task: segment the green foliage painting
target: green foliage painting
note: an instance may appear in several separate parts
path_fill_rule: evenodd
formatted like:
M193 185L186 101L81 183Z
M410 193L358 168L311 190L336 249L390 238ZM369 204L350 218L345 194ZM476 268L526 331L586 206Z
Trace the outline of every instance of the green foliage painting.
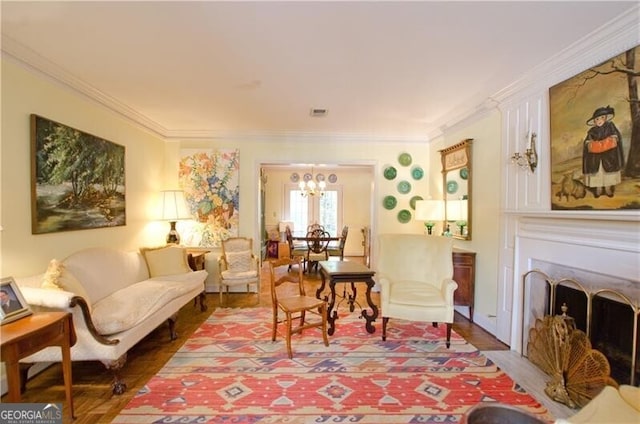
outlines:
M32 181L32 233L35 234L118 226L126 225L125 200L125 147L36 115L31 115Z

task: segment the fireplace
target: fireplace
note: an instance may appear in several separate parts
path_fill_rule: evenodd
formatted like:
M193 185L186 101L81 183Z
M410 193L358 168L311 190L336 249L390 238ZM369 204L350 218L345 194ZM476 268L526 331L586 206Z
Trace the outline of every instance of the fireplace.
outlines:
M516 255L514 274L520 276L519 281L514 282L513 292L511 348L525 355L529 328L534 325L536 318L540 318L549 313L552 307L557 315L564 301L569 307L568 315L576 319L577 327L589 335L593 348L605 354L612 368L612 377L620 383L628 384L632 381L637 385L640 379L638 372L638 318L640 303L640 284L638 280L640 251L637 217L621 216L607 214L606 219L571 215L542 214L535 216L522 216L518 218L515 237ZM636 367L636 373L631 373L632 367Z

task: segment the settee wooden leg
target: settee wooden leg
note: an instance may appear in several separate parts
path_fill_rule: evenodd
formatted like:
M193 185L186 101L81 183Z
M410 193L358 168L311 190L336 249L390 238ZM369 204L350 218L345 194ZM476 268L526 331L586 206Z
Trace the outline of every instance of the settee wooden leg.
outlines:
M177 314L175 314L167 320L169 325L170 336L170 340L172 341L177 339L177 334L175 330L175 323L177 319Z
M386 341L386 334L387 324L389 320L389 318L387 317L383 317L382 322L382 340L385 341Z
M200 308L201 312L205 312L208 308L207 304L206 303L206 295L205 291L204 291L199 294Z
M449 348L450 348L450 342L452 327L452 323L446 323L446 347Z
M125 382L121 378L119 374L127 359L127 355L125 352L121 357L114 361L103 362L104 366L113 373L114 378L112 384L112 393L115 395L121 395L125 392L127 387Z

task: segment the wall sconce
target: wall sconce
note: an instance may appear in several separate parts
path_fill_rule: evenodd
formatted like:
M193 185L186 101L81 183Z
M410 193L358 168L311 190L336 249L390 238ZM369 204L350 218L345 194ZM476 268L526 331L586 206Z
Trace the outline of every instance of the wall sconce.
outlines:
M526 149L524 154L517 152L512 155L511 160L512 163L517 165L521 168L529 171L533 173L537 167L538 161L538 157L536 147L537 134L534 132L527 136L529 144Z
M460 236L464 236L464 229L467 225L468 199L461 199L459 200L447 200L446 205L446 221L455 221L455 225L459 227Z
M440 200L420 200L415 202L415 220L419 221L423 221L428 235L432 235L432 230L436 223L436 222L444 220L444 202Z
M161 192L162 194L162 202L161 219L170 222L170 230L166 238L167 244L174 243L179 244L180 240L180 236L176 229L176 221L181 220L192 219L187 207L183 190L166 190Z

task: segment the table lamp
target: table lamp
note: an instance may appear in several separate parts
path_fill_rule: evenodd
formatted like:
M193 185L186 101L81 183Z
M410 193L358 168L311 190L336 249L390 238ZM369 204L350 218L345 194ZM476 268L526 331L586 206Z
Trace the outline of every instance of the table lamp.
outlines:
M415 219L419 221L423 221L428 235L432 235L432 230L437 221L444 221L444 205L442 200L429 200L420 200L415 202Z
M181 220L190 219L191 217L188 211L183 190L165 190L161 192L162 196L162 212L161 219L170 222L170 230L166 238L167 244L173 243L178 245L180 241L180 236L176 228L176 221Z

